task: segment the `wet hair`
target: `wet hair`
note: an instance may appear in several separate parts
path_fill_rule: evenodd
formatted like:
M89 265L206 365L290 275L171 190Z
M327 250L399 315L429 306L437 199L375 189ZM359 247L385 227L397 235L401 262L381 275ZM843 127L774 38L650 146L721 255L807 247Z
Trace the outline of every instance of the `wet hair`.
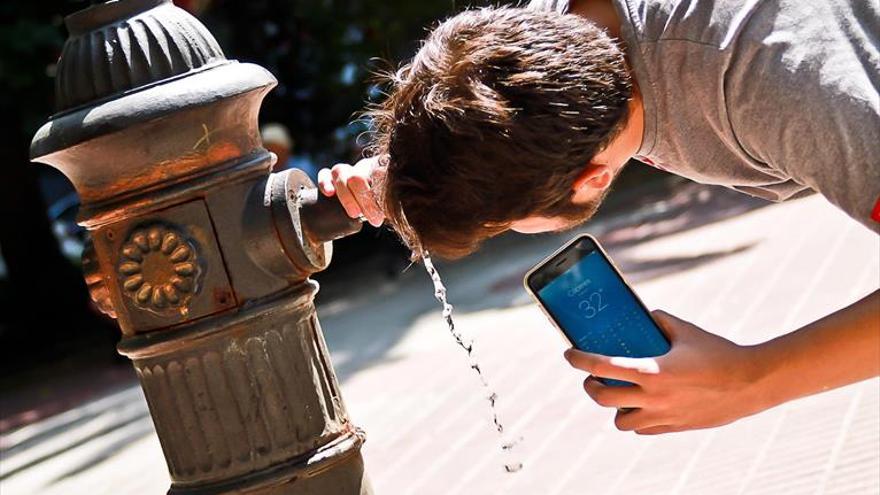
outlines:
M374 131L370 152L379 155L387 170L379 191L386 218L417 257L425 252L454 259L474 251L483 240L507 230L513 221L532 216L576 218L583 215L583 206L572 204L572 184L592 158L614 137L626 121L632 89L622 50L603 30L582 17L516 8L487 8L465 11L439 24L429 35L413 59L389 76L387 99L368 112Z

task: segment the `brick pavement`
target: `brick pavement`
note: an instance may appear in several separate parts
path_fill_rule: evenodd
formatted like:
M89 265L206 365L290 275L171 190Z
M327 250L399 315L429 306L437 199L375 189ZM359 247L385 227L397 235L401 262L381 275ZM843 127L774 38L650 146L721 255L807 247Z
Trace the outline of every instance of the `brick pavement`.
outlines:
M372 433L365 454L378 493L501 493L522 494L629 493L877 493L880 488L880 422L877 410L878 384L875 380L794 402L723 428L651 438L617 432L611 425L611 413L588 402L579 389L580 377L559 360L563 346L538 311L517 295L508 309L489 308L458 312L458 325L476 335L489 374L499 389L504 417L526 440L519 448L527 467L515 476L503 473L494 437L484 421L484 404L472 398L479 391L453 346L442 341L444 329L430 314L418 322L397 348L405 357L371 383L371 369L351 377L344 388L353 414L358 419L358 405L368 401L380 404L394 401L379 388L397 373L408 378L420 396L450 395L449 384L454 382L459 400L447 400L430 414L411 419L409 410L389 411L375 422L408 430L404 436L383 438L371 428L371 415L361 415L363 425ZM742 342L756 342L790 331L856 299L878 286L880 249L876 238L816 197L756 210L738 217L611 251L627 272L654 260L704 257L708 253L729 253L688 270L638 282L637 289L648 305L668 310L716 332ZM481 285L473 281L473 267L450 266L445 273L453 303L480 295ZM521 254L532 247L518 246L516 257L500 249L474 263L519 264L519 258L537 259ZM461 368L456 379L433 380L434 366L442 354L454 370ZM547 238L534 244L548 250L559 243L559 238ZM487 265L481 272L491 279L496 271ZM518 363L513 374L509 371L509 362ZM392 397L407 397L396 390ZM519 265L507 270L522 271Z
M351 415L369 433L364 456L377 494L574 494L597 493L704 494L880 494L880 382L874 380L793 402L718 429L645 438L614 430L611 412L592 404L581 391L581 377L560 358L565 345L519 288L519 276L534 262L571 235L499 239L475 257L453 265L440 265L460 327L475 337L479 359L499 394L502 417L511 431L525 438L514 454L526 464L520 473L506 475L479 384L447 333L421 267L413 267L398 282L383 282L361 274L353 287L370 287L318 309ZM648 206L647 222L635 227L617 216L590 228L597 230L648 306L664 309L742 343L758 342L791 330L847 304L880 285L880 240L817 197L764 207L731 192L707 188L690 188L684 195L685 211L676 211L675 201ZM0 490L3 494L77 494L162 493L168 483L161 454L137 388L131 388L55 425L45 421L3 439ZM726 218L719 209L741 214Z

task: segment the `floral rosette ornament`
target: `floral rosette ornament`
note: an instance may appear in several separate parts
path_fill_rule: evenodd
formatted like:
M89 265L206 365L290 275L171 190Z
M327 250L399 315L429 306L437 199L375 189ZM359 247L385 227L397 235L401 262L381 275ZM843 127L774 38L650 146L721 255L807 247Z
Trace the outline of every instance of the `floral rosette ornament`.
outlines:
M140 308L155 311L177 310L185 312L187 304L196 290L200 271L195 248L190 242L177 232L170 228L162 226L154 226L149 228L135 230L123 246L118 269L124 291Z

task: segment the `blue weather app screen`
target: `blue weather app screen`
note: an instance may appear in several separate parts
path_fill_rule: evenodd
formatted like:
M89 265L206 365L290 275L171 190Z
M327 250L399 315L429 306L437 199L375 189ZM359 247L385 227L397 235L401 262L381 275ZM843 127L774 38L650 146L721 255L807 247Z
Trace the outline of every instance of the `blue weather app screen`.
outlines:
M649 357L665 354L669 349L669 345L656 325L602 255L594 250L548 284L538 292L540 298L578 349L589 352L612 356Z

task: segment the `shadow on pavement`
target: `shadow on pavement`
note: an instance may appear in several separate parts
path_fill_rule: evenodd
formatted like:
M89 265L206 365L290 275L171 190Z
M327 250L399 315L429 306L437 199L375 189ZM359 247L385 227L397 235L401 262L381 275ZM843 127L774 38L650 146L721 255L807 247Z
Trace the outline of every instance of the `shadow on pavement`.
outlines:
M429 279L422 266L414 265L394 279L388 278L369 260L322 282L326 288L318 295L319 315L338 376L343 383L360 371L393 360L390 351L412 328L416 319L439 312ZM146 407L135 382L126 380L127 389L115 393L103 392L103 398L86 403L67 412L1 436L4 467L0 479L4 479L62 455L70 456L60 474L53 474L52 483L77 474L112 456L120 449L154 431ZM612 254L640 242L684 232L745 213L768 204L732 191L672 180L620 193L597 217L581 230L595 233ZM522 276L528 268L574 234L566 233L541 236L506 235L492 240L477 254L459 262L438 264L458 314L528 303L521 285ZM614 256L622 269L632 281L643 281L691 269L751 249L753 245L742 245L730 250L700 253L693 256L649 259L627 259L624 255Z
M103 438L101 447L80 460L68 468L61 474L53 478L49 483L54 484L88 470L92 468L97 464L110 458L117 454L119 450L155 432L151 418L148 413L143 416L134 419L129 423L114 429Z
M137 384L129 384L126 388L74 408L40 422L19 429L1 437L0 454L3 458L0 480L5 480L54 459L61 470L47 483L52 484L90 468L115 454L122 448L154 432L147 405Z
M630 282L641 282L692 269L750 249L754 245L746 244L729 250L701 253L685 257L667 257L631 259L624 253L626 249L638 244L682 233L734 217L773 204L725 188L701 185L673 178L660 185L653 184L642 191L637 188L620 195L583 227L564 233L540 236L525 236L513 234L495 239L484 248L492 258L503 258L505 249L516 245L520 247L518 257L511 257L507 262L510 268L503 274L484 285L482 295L472 294L468 297L456 297L459 301L456 307L461 311L468 312L526 304L531 302L522 287L522 280L528 269L576 234L586 232L595 235ZM522 246L530 244L535 246L532 257L524 257ZM477 270L478 263L486 264L484 260L473 264L471 270Z
M491 240L475 255L460 261L438 264L457 314L529 304L530 300L522 288L522 277L531 266L576 233L584 231L596 234L630 281L641 282L692 269L752 249L753 244L741 245L728 250L699 253L692 256L631 259L620 253L635 244L693 230L773 204L724 188L701 185L672 178L661 183L654 182L643 188L635 188L621 194L583 228L568 233L534 236L506 235ZM384 362L390 349L407 334L415 320L427 314L439 312L429 280L422 266L414 265L395 282L371 274L349 271L344 280L348 290L344 295L337 285L340 280L329 280L335 301L319 305L319 314L340 381L344 381L359 371Z

